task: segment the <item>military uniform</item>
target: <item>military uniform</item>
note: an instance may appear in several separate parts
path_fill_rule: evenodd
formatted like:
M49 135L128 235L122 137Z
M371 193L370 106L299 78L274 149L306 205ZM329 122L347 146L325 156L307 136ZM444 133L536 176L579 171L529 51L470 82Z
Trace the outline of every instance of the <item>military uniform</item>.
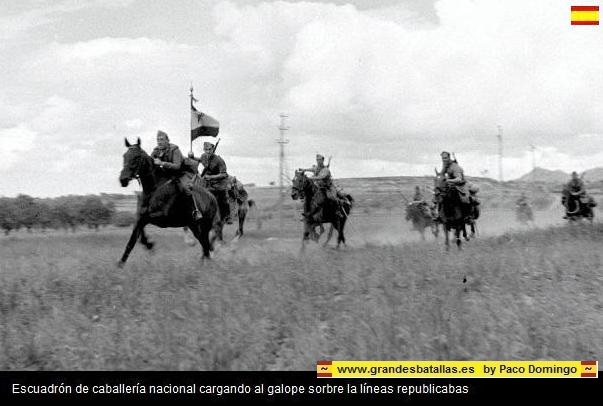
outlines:
M229 185L228 189L230 197L239 204L244 203L248 198L248 194L243 185L237 178L233 176L229 176L228 181Z
M452 185L456 188L463 203L469 203L469 197L468 192L467 183L464 178L464 174L463 170L457 162L453 161L448 165L442 169L441 173L447 177L448 183Z
M167 181L174 181L179 191L183 192L187 195L192 197L195 208L196 204L191 192L191 181L193 173L190 167L185 164L184 158L178 146L174 144L168 143L166 147L162 148L159 146L155 147L151 154L152 158L161 160L161 165L155 168L155 176L160 184L159 187L169 187ZM169 209L176 198L177 193L172 193L167 201L162 204L164 208L163 216L167 216ZM196 219L200 219L200 213L196 210L192 213ZM164 132L159 131L157 136L163 135L168 139Z
M431 216L432 212L427 202L424 198L419 186L416 186L415 191L413 198L413 202L409 203L409 206L416 205L421 211L425 216ZM410 218L410 212L408 209L406 219L409 220Z
M156 169L155 173L158 178L168 180L180 176L182 171L183 157L177 145L171 143L165 148L155 147L151 154L151 157L163 161L162 165Z
M585 185L583 181L584 180L577 178L579 179L572 179L567 183L566 187L569 192L576 194L580 196L584 196L586 194Z
M465 179L463 170L456 160L450 160L448 164L444 164L440 174L447 179L448 184L455 188L458 192L461 203L467 204L468 213L466 215L476 220L479 216L479 208L478 206L480 203L476 195L479 189L476 185L469 185ZM438 213L437 221L441 220L441 213L442 209L440 200L435 195L433 199L437 201ZM442 152L442 156L446 155L450 156L449 152Z
M213 179L205 179L205 187L216 197L218 204L221 217L224 221L230 224L232 221L230 215L230 206L229 206L227 193L228 189L228 176L225 161L220 156L213 153L203 153L200 158L190 158L201 163L204 167L205 175L223 175Z
M320 191L316 198L316 206L310 215L315 217L321 210L321 208L326 198L332 201L336 204L336 215L341 216L345 214L341 208L343 202L350 203L345 195L342 191L337 189L332 179L332 176L329 168L323 164L324 165L314 165L308 169L301 169L304 171L312 172L313 176L312 179L318 187ZM318 154L316 158L324 160L324 156Z
M423 194L422 193L419 187L417 186L415 189L415 194L413 197L413 201L419 202L424 200Z

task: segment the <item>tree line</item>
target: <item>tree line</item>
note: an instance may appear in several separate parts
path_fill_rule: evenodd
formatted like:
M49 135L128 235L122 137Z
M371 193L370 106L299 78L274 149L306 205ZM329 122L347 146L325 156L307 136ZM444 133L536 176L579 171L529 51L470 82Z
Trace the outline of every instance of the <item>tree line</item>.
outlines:
M134 212L116 211L114 203L95 195L80 196L72 195L55 198L34 198L23 193L14 198L0 197L0 227L7 236L12 231L23 229L30 231L37 229L43 231L50 229L63 229L75 232L80 226L98 230L101 227L111 224L119 226L128 226L134 223Z

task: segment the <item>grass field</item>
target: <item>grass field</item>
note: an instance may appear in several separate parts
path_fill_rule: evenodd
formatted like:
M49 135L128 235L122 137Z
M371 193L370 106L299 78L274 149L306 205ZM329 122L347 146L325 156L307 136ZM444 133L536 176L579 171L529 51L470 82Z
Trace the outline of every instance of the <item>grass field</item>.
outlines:
M556 207L548 212L536 212L537 229L529 230L517 224L512 211L483 211L478 238L465 244L462 251L444 252L442 241L429 236L424 243L403 219L401 208L354 214L347 228L348 247L338 250L311 243L300 253L301 229L298 213L287 212L284 232L278 231L278 218L264 219L260 230L253 213L250 217L245 238L217 247L212 260L202 264L200 247L185 246L181 230L148 227L149 237L157 243L152 253L137 245L123 270L116 267L130 230L109 228L96 232L19 233L0 239L0 370L313 370L318 359L398 360L545 359L560 360L603 359L603 283L602 224L565 226ZM234 235L234 226L226 231L227 240Z

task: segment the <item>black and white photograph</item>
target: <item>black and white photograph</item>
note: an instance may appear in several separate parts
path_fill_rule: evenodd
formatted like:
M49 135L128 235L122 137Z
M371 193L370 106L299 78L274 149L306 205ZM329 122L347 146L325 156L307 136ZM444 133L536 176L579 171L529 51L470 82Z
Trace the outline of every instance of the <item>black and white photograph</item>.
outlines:
M597 0L278 0L1 0L0 15L0 371L187 371L226 372L315 371L319 360L459 360L603 360L603 37Z

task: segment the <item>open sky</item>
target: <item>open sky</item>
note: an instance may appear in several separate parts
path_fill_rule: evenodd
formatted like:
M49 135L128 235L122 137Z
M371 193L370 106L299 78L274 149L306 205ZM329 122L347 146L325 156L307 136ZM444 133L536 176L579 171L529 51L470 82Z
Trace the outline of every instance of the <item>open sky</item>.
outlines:
M286 170L291 177L295 168L313 165L316 152L332 157L331 168L335 178L432 174L442 150L453 151L467 175L499 178L497 134L501 128L504 142L503 179L510 180L531 171L532 165L569 172L603 166L603 27L570 25L570 6L577 3L563 0L423 0L291 1L3 0L0 5L0 197L24 193L38 198L70 194L131 193L140 187L135 183L123 189L118 183L125 137L134 142L139 137L148 153L154 148L157 129L163 129L185 154L190 150L189 88L193 83L198 109L220 121L219 153L225 160L229 171L245 183L263 185L278 181L279 113L286 113ZM201 154L204 138L193 141L194 153ZM598 5L596 1L584 0L577 5Z

